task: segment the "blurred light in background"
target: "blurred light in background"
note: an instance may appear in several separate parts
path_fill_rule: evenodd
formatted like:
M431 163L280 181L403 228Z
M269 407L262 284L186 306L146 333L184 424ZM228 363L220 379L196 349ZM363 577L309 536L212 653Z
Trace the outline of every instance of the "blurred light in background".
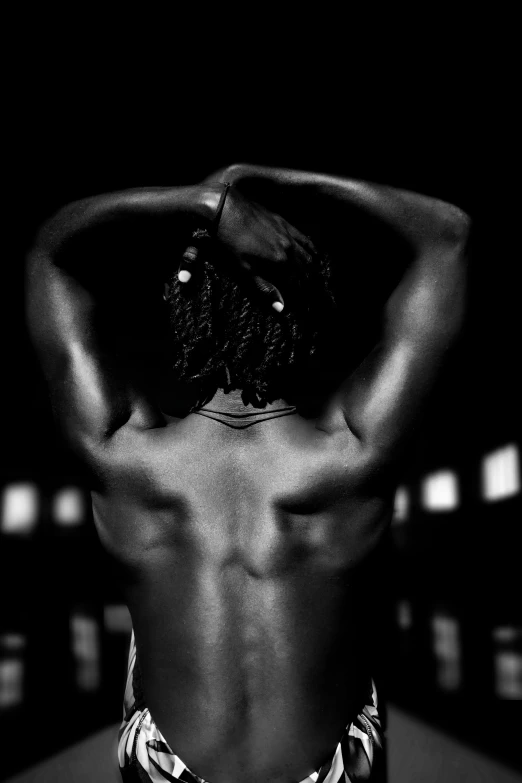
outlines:
M76 681L79 689L89 691L96 690L100 684L100 658L98 624L94 618L79 613L72 615L71 620L72 650L76 661Z
M461 683L461 660L460 649L459 622L454 618L444 614L435 614L432 619L433 647L437 665L436 672L437 682L440 688L447 691L457 690Z
M401 486L397 489L395 496L393 522L400 523L406 520L409 514L409 500L410 500L408 491L405 487Z
M17 633L5 633L0 636L0 650L14 651L24 649L26 641L25 637L21 634Z
M130 633L132 629L132 623L130 614L126 605L108 605L104 607L104 624L107 631L119 633Z
M397 603L396 608L396 615L397 623L400 628L405 630L410 628L412 625L412 612L411 603L406 600L402 600Z
M21 656L26 644L26 638L22 634L14 632L8 632L0 635L0 680L0 709L16 706L22 702L23 698L24 662Z
M522 700L522 629L510 626L496 627L493 631L493 637L495 644L495 691L497 696L504 699Z
M517 494L520 490L520 480L519 457L517 445L511 444L496 450L483 458L482 465L482 490L483 498L488 501L500 500Z
M422 483L422 503L425 509L432 511L449 511L455 509L459 504L459 494L457 476L452 470L442 470L425 477Z
M21 703L23 699L23 686L24 664L22 660L17 658L0 659L0 709L14 706Z
M38 489L34 484L27 482L8 485L4 488L2 496L0 532L10 534L29 534L36 525L38 519L39 503Z
M64 526L74 526L82 523L85 517L85 502L83 492L77 487L72 486L63 488L55 494L52 506L52 515L55 522Z

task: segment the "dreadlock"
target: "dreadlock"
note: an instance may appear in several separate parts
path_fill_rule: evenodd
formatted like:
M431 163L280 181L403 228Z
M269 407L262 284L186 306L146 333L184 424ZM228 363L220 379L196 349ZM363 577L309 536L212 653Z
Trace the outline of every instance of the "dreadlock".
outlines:
M318 255L304 265L297 285L299 294L281 315L269 312L257 305L235 278L226 273L224 266L208 258L199 262L198 280L189 286L180 282L175 274L170 281L167 299L169 309L171 366L177 380L191 387L197 399L196 408L209 400L219 387L226 391L241 389L245 400L262 407L268 402L282 397L296 371L302 370L319 350L325 329L334 309L334 300L330 285L330 263L327 255ZM193 291L197 283L199 291Z

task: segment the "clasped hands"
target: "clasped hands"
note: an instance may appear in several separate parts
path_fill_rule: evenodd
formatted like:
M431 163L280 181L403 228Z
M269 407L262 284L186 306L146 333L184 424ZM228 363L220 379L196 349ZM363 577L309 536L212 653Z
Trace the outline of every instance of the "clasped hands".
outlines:
M228 189L214 239L224 252L228 268L244 285L252 297L265 307L271 307L277 312L284 310L285 302L283 295L298 277L300 268L309 263L316 252L311 240L279 215L242 195L238 189L232 186ZM183 283L189 283L199 259L200 249L207 240L203 239L199 243L196 235L195 242L186 249L178 272L178 278Z

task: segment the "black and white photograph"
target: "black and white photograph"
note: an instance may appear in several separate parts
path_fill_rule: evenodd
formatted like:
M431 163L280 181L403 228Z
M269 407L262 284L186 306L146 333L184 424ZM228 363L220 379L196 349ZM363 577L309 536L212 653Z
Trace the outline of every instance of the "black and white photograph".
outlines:
M511 123L499 93L462 77L413 83L413 67L358 94L351 78L326 90L319 78L292 95L293 82L250 79L247 93L199 88L189 103L175 90L159 104L141 94L115 96L102 106L95 89L65 91L43 79L22 95L23 110L11 112L5 258L2 269L4 455L0 477L0 779L10 783L356 783L521 783L522 631L520 521L520 196Z

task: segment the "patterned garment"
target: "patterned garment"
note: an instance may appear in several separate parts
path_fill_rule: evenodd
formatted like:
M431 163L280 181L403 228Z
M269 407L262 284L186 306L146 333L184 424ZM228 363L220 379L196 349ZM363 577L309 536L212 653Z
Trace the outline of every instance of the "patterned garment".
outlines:
M118 755L120 770L124 783L161 783L179 780L189 783L208 783L188 769L182 761L171 749L155 724L148 709L144 705L135 673L136 657L135 639L132 632L128 671L124 700L124 717L119 732ZM384 737L377 709L378 704L375 686L372 680L366 704L355 720L346 729L331 758L320 769L304 779L301 783L353 783L360 781L382 782L384 778L385 763L384 756Z

